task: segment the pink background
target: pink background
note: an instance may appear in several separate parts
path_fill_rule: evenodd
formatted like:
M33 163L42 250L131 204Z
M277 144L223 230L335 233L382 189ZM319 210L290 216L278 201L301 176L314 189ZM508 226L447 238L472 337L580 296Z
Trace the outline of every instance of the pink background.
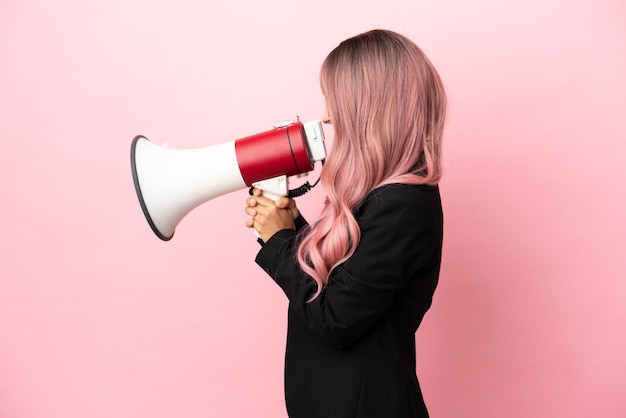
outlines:
M281 292L252 261L258 246L244 223L245 189L210 201L182 221L172 242L159 242L141 214L130 175L129 148L133 136L140 133L178 149L218 144L269 129L275 123L299 115L304 121L319 118L323 105L317 74L324 56L342 39L376 27L389 28L408 35L428 53L446 83L451 104L445 142L446 172L442 187L446 218L445 252L440 287L418 335L418 371L433 418L626 417L626 215L626 125L626 8L621 0L497 0L425 2L390 0L291 2L97 0L2 0L0 7L0 196L0 418L285 417L282 384L286 302ZM298 201L309 218L317 216L324 194L318 189Z

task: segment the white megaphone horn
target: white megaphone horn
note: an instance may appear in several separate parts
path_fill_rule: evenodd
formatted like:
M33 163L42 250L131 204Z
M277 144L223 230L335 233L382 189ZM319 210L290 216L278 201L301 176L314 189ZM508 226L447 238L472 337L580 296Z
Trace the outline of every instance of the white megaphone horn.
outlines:
M323 132L320 121L302 123L298 120L276 124L272 130L217 145L194 149L169 149L166 144L160 147L139 134L131 143L131 165L134 184L143 212L154 233L162 240L167 241L171 239L178 224L192 209L213 198L243 188L253 186L262 190L263 194L274 199L289 194L287 177L307 173L313 170L315 161L323 161L326 157Z

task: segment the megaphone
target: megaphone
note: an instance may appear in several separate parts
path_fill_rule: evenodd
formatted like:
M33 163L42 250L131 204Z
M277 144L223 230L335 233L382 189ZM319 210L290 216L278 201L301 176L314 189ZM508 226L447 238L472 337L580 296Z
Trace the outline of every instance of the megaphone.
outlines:
M270 130L243 138L212 146L193 149L169 149L166 143L159 147L140 134L134 138L131 145L131 166L134 185L143 212L152 230L161 240L170 241L179 222L192 210L203 203L221 195L240 189L253 186L262 190L264 195L274 199L288 195L288 177L306 174L314 169L314 162L325 160L324 134L319 120L303 123L298 120L279 123Z

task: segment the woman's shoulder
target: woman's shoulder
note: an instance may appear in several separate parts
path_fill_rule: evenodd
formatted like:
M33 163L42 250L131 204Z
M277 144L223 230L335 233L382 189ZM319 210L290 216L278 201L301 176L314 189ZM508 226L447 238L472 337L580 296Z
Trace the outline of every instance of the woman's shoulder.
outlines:
M417 185L393 183L381 186L373 190L367 195L358 209L359 214L364 211L377 210L383 209L388 206L397 207L412 206L410 207L433 206L440 206L441 204L439 189L438 185Z
M438 186L396 184L388 184L371 191L355 215L361 231L361 243L368 248L387 249L416 257L420 254L437 255L433 251L440 247L443 234L443 214Z

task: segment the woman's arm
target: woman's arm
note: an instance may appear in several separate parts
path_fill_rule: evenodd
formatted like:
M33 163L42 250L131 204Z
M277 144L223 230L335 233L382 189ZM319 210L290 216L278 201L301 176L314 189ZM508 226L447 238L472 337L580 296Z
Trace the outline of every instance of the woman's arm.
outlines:
M267 241L255 260L276 282L284 291L297 315L308 328L326 342L338 347L345 347L367 332L393 301L396 291L405 287L409 280L419 280L419 269L437 267L440 260L441 242L440 208L438 199L421 199L413 187L385 187L375 191L360 209L358 219L361 230L361 240L353 256L332 272L329 283L315 300L309 301L316 290L316 283L302 272L296 259L296 231L288 229L279 231Z

